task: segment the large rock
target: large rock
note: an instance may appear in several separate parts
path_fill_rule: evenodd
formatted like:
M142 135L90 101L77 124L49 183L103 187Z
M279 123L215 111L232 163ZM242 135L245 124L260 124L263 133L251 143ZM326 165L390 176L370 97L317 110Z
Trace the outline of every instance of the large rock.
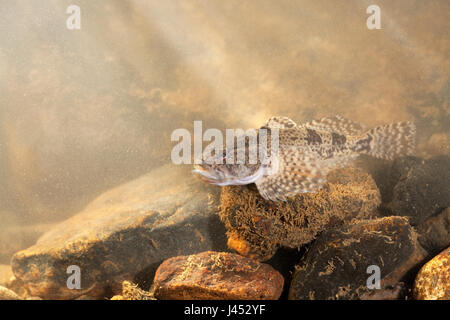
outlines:
M12 262L13 271L16 277L21 280L31 296L56 299L69 299L84 295L95 297L103 297L105 288L120 289L123 280L132 280L135 275L141 271L156 266L169 257L209 250L222 250L226 248L225 230L216 213L218 203L219 189L205 184L192 177L188 168L166 165L140 178L109 191L100 196L80 213L58 225L52 230L42 236L35 245L14 255ZM79 266L81 271L81 290L71 290L65 285L69 276L66 272L69 265Z
M299 194L287 200L278 202L267 201L262 198L254 185L246 186L232 186L224 187L221 196L221 206L220 217L225 223L227 230L229 247L244 255L263 261L270 259L279 246L297 248L313 240L321 232L331 227L356 218L367 218L375 214L375 210L380 203L380 194L374 181L369 174L356 167L348 167L343 169L338 169L329 173L328 180L324 187L316 192Z
M393 190L392 199L387 206L394 215L409 216L411 225L417 225L423 222L429 217L435 214L441 210L450 206L450 156L438 156L430 159L424 160L411 157L400 159L394 163L392 171L394 177L397 181Z
M313 243L296 268L291 284L289 295L289 299L367 299L372 291L367 286L368 279L374 272L367 268L373 264L380 268L380 289L389 289L397 287L399 283L409 276L410 272L425 258L426 253L417 241L415 232L408 223L407 217L385 217L380 219L362 221L337 227L324 233Z
M255 300L259 299L270 300L278 299L282 292L284 280L280 273L267 264L231 253L207 251L196 255L173 257L163 262L156 272L154 283L154 296L159 299L174 299L181 300L198 299L207 300L212 299Z
M447 208L441 212L437 215L429 218L423 223L417 226L417 231L419 235L418 239L423 248L432 256L436 255L444 249L450 246L450 208Z
M424 265L417 275L414 285L414 298L421 300L450 300L450 247L449 247Z

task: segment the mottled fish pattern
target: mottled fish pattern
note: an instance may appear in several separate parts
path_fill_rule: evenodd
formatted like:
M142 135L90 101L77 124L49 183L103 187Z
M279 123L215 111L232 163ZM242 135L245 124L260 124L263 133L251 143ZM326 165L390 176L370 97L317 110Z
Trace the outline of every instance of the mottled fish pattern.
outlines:
M278 152L270 155L269 161L252 164L247 163L239 164L217 163L205 162L195 166L194 173L207 182L221 186L228 185L239 185L255 183L262 197L268 200L277 201L286 199L299 193L313 192L322 187L330 170L347 165L362 153L379 158L391 160L399 156L412 154L415 144L415 125L411 122L401 122L377 127L366 131L360 124L339 116L333 116L298 125L292 120L286 117L272 117L261 127L268 130L269 137L271 130L277 129L279 136L279 147ZM237 150L224 150L223 158L231 153L236 154Z

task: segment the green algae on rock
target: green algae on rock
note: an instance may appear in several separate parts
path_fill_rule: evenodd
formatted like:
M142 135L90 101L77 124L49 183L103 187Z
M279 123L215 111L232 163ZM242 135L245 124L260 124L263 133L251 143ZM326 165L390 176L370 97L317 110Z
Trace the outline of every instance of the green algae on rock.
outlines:
M170 299L183 300L187 299L242 300L275 300L279 298L282 292L284 280L281 274L269 265L232 253L207 251L195 255L174 257L163 262L157 270L154 281L154 294L157 299Z
M152 265L156 266L169 257L209 250L226 250L225 230L216 213L219 202L219 190L193 179L188 169L169 165L155 170L137 179L109 191L100 196L81 212L58 225L41 237L35 245L14 255L12 262L12 268L16 277L22 281L29 295L50 299L72 299L85 295L92 297L105 298L105 288L119 294L123 280L131 280L138 273ZM81 273L81 290L68 289L66 283L68 278L67 269L70 265L79 266Z
M369 218L380 203L380 194L374 181L369 174L356 167L348 167L331 171L328 176L328 181L323 188L314 193L306 193L297 195L284 202L274 202L264 200L253 186L227 186L222 189L220 218L226 224L229 247L244 255L263 261L270 259L280 246L294 248L299 247L315 239L319 233L337 224L356 218Z

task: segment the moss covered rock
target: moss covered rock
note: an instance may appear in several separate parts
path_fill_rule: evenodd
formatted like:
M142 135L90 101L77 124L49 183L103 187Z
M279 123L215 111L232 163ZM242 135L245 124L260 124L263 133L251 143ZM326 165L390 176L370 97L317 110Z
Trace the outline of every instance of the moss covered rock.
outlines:
M291 283L289 295L289 299L365 299L370 298L370 294L378 290L368 288L367 283L369 277L375 273L368 266L378 266L380 273L380 289L391 291L395 297L395 289L400 282L404 281L419 263L424 260L426 253L417 241L417 236L405 217L387 217L371 220L365 220L337 227L324 233L314 242L298 264Z
M450 300L450 247L449 247L424 265L416 276L414 287L414 298L421 300Z
M328 176L328 181L323 188L314 193L306 193L297 195L285 201L275 202L267 201L262 198L254 185L246 186L227 186L222 189L220 218L226 224L228 239L228 246L243 255L264 261L272 257L279 246L295 248L310 242L321 232L329 228L355 218L366 218L372 216L376 208L380 203L380 194L371 176L359 168L348 167L330 172Z

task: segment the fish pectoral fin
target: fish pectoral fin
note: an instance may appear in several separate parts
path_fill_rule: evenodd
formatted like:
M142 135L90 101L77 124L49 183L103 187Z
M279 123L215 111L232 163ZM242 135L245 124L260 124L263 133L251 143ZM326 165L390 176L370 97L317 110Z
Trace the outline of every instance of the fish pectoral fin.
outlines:
M275 116L267 120L263 127L267 127L273 129L284 129L295 128L297 125L293 120L287 117L281 116Z
M267 200L277 201L281 200L285 201L289 197L293 196L299 193L313 192L322 187L326 180L326 176L330 169L324 162L317 159L314 154L306 155L295 148L280 149L278 160L277 168L272 168L267 171L267 174L255 181L255 183L262 197Z
M286 199L300 193L315 192L326 182L326 178L321 174L311 175L310 173L302 172L297 172L294 174L284 174L284 173L262 177L255 182L259 192L262 197L267 200L277 201L281 200L286 201Z
M337 116L328 117L322 118L319 120L314 120L303 125L306 128L320 131L333 132L344 135L348 136L349 135L359 135L364 132L364 128L361 124L337 115Z

